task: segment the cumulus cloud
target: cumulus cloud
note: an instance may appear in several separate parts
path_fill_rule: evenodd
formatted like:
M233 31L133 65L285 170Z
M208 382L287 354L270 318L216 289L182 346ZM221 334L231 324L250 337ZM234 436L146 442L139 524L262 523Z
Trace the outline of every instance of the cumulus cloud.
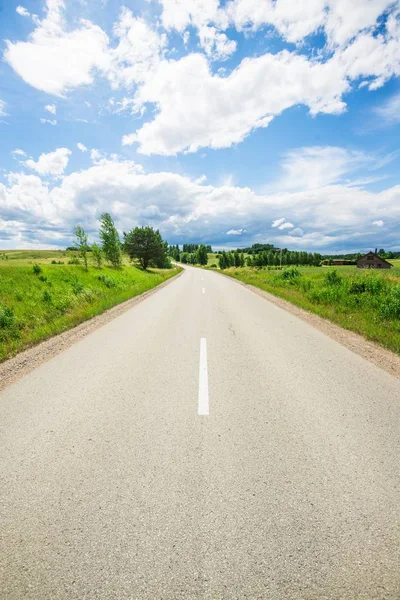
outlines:
M212 24L222 30L232 26L240 31L250 29L254 31L270 25L288 42L295 43L320 30L324 30L331 45L343 46L350 42L359 32L376 27L378 17L395 4L392 0L352 0L350 6L348 0L310 0L294 2L287 0L230 0L223 3L218 0L158 0L162 7L162 20L165 27L182 32L189 26L199 29L204 26Z
M273 221L273 223L271 225L272 228L278 227L285 222L285 218L280 218Z
M384 224L385 223L381 220L376 220L375 222L374 220L372 224L378 226L378 227L382 227Z
M16 11L20 16L29 17L30 15L29 11L24 7L20 5L16 7Z
M87 231L97 230L99 213L106 210L112 213L120 229L125 230L135 225L149 224L158 228L170 243L181 243L190 240L224 245L229 237L233 241L240 234L241 243L272 242L281 247L296 247L309 250L338 249L361 249L376 245L376 226L371 225L385 214L385 246L398 247L398 223L400 219L400 185L377 193L342 183L328 185L318 188L258 194L249 188L230 185L212 186L175 173L161 172L146 172L136 163L113 156L95 155L96 162L91 167L62 176L69 154L68 149L58 149L61 165L50 155L42 155L36 163L30 158L26 166L36 170L35 176L18 173L9 174L7 186L0 184L0 217L4 222L17 221L19 225L3 225L8 232L24 231L28 222L38 241L48 239L43 227L60 236L58 243L63 244L64 234L70 232L78 218ZM50 186L44 178L51 173L60 178Z
M85 145L79 142L78 144L77 142L77 148L82 152L86 152L88 149Z
M66 5L64 0L47 0L45 18L36 21L36 27L27 41L7 42L4 58L27 83L48 93L60 96L77 87L93 83L96 74L107 78L113 88L127 89L130 93L114 105L116 111L127 110L142 115L149 105L155 115L138 130L123 136L123 145L138 143L140 153L173 155L179 152L194 152L203 147L224 148L240 142L255 129L265 127L286 109L301 104L309 108L310 114L338 114L347 109L343 97L354 85L365 84L371 89L380 88L391 76L400 74L400 22L395 3L389 0L354 0L349 7L347 0L310 0L294 3L287 0L230 0L224 3L217 0L162 0L162 22L167 31L175 28L187 40L188 26L197 30L199 46L205 53L193 53L175 60L166 60L167 34L161 33L157 22L152 25L123 7L110 37L98 26L85 19L68 28L64 14ZM299 52L299 48L245 58L232 72L215 74L211 71L208 59L224 60L235 52L237 41L228 39L229 28L257 30L272 25L287 42L298 43L312 33L324 30L329 42L321 52L311 57Z
M215 27L209 26L202 26L199 30L199 37L201 46L209 57L215 60L225 60L231 56L236 50L237 44L234 40L230 40L224 33L217 31Z
M12 151L12 155L15 156L22 156L22 157L26 156L26 152L21 149L16 149Z
M128 87L135 83L141 82L156 69L166 46L167 39L165 34L160 34L143 19L135 17L129 9L123 8L117 22L114 26L114 35L118 38L119 42L115 48L108 50L108 64L104 71L114 87L124 86Z
M25 82L38 89L57 96L61 96L79 86L92 84L96 72L108 78L113 87L128 86L141 81L157 65L166 43L166 34L160 35L142 19L134 17L130 10L123 8L120 17L114 26L113 33L118 42L115 48L111 46L109 37L101 28L87 20L81 20L77 28L68 30L64 14L66 6L64 0L46 0L46 17L38 22L36 28L26 42L8 42L4 56L7 63L23 78Z
M256 58L245 59L227 78L211 73L207 60L202 54L191 54L179 60L162 61L154 76L140 87L136 96L137 106L143 106L147 103L155 103L159 110L153 121L147 122L136 133L124 136L123 144L139 143L139 152L146 154L154 153L168 155L182 151L195 152L201 147L224 148L240 142L255 128L266 127L281 111L297 104L306 104L312 114L322 113L335 114L342 112L345 106L340 97L348 88L348 84L331 61L322 64L312 62L303 56L284 51L277 54L265 54Z
M283 222L278 228L279 230L290 229L294 228L294 225L292 223L288 222Z
M53 126L57 125L57 120L55 119L48 119L40 118L40 123L45 124L49 124Z
M27 167L35 171L41 175L50 175L55 177L60 176L64 173L69 161L69 157L71 154L71 150L64 148L59 148L52 152L41 154L36 162L32 159L28 159L25 163Z
M91 84L93 80L93 72L95 68L104 68L105 64L104 54L108 43L108 39L105 33L98 27L87 21L82 21L77 29L68 32L63 13L65 5L63 0L46 0L46 17L40 21L27 42L12 42L8 41L4 55L6 62L30 85L49 94L60 96L69 90L85 84Z
M243 235L241 234L245 231L242 227L241 229L231 229L225 233L228 235Z
M56 105L52 104L53 105L47 105L44 107L46 111L50 112L51 114L56 115Z

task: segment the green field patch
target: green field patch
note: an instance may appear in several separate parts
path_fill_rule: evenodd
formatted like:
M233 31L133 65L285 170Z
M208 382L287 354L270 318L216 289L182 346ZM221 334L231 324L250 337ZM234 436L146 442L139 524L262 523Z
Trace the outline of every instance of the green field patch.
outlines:
M72 327L94 316L115 305L153 288L178 273L181 269L152 269L146 272L134 266L124 266L120 269L106 267L99 269L90 266L87 273L81 265L51 264L51 260L56 260L53 252L26 252L18 251L5 253L16 258L0 259L0 361L9 358L21 350ZM63 253L56 251L58 256Z

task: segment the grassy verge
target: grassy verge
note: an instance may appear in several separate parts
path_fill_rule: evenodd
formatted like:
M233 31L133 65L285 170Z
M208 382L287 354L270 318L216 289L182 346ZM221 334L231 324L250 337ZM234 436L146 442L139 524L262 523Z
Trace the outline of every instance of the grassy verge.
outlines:
M182 269L176 268L165 270L152 269L146 272L132 266L125 266L119 270L106 267L100 270L91 266L86 274L82 266L43 263L39 264L14 263L10 260L5 268L0 268L0 361L7 359L22 350L54 335L62 332L116 305L155 287L178 273Z
M397 266L390 271L366 271L350 267L328 268L307 267L301 268L288 268L281 271L270 271L265 269L233 268L224 270L225 274L278 296L306 310L317 314L345 328L358 333L400 354L400 270Z

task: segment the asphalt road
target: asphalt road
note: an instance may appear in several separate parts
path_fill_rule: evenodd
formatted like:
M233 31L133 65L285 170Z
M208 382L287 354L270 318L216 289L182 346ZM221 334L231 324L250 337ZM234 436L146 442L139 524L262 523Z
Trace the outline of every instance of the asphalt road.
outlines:
M114 600L170 599L355 600L400 599L400 382L302 321L220 274L190 268L178 279L3 390L0 395L0 514L0 600Z

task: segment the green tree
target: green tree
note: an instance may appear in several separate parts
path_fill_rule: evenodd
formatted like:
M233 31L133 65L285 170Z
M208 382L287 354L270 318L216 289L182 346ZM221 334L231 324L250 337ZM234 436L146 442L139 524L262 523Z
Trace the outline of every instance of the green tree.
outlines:
M103 256L102 250L98 244L94 243L91 245L92 257L94 262L98 269L101 269L102 266Z
M196 262L201 265L207 265L208 261L208 255L206 246L203 245L202 244L196 252Z
M144 227L136 227L129 232L124 234L124 246L131 259L135 258L138 259L142 268L146 270L151 263L158 265L165 261L166 249L165 243L159 231L149 226Z
M88 237L85 231L80 225L76 225L74 229L74 234L76 238L74 245L74 249L78 251L80 256L83 260L85 266L85 270L88 271L88 259L87 254L89 249L88 242Z
M109 213L101 213L101 224L99 234L102 244L102 249L105 257L115 268L121 268L122 262L121 243L118 232L115 226L113 219Z

